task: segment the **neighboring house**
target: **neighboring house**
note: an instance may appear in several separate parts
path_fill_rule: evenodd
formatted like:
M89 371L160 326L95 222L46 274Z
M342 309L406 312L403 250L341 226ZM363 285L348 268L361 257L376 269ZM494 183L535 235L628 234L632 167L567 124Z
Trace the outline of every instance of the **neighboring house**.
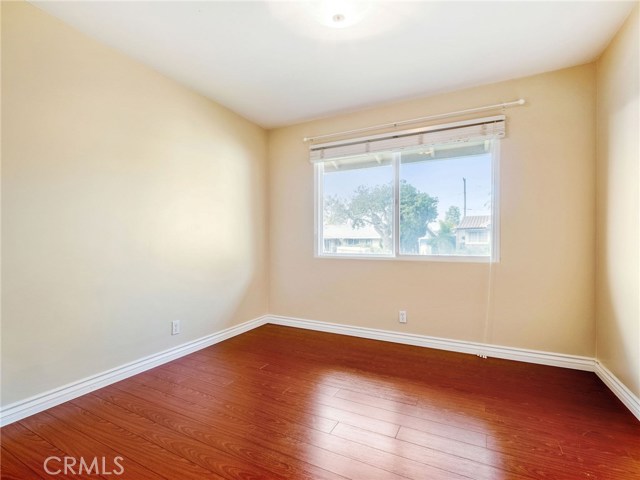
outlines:
M453 234L455 237L455 252L449 252L453 254L464 252L470 254L487 255L490 251L491 233L491 216L467 216L463 218L458 226L454 229ZM426 235L419 239L419 255L444 254L448 253L442 251L438 252L438 248L434 247L433 243L438 237L438 230L427 229Z
M324 249L324 253L371 253L378 251L382 248L382 241L381 237L372 226L366 226L359 228L354 228L349 224L341 225L325 225L323 229Z
M469 248L480 248L489 247L491 238L490 236L491 228L491 216L487 215L481 216L468 216L464 217L456 228L456 249Z

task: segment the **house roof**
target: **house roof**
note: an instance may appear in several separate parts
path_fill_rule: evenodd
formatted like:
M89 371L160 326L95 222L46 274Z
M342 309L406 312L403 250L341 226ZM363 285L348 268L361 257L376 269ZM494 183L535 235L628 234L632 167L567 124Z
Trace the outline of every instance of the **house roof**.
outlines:
M456 227L458 230L463 229L483 229L488 227L491 223L491 216L487 215L481 216L467 216L463 218L458 226Z
M365 226L361 228L354 228L348 224L342 225L325 225L323 228L323 235L324 239L374 239L379 240L381 237L372 226Z

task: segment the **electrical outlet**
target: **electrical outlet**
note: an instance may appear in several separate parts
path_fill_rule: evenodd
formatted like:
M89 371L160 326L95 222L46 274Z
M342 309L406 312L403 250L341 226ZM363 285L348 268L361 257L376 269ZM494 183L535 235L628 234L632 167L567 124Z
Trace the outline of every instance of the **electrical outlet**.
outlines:
M407 312L403 310L400 310L399 313L399 323L407 323Z
M176 335L180 333L181 331L181 327L180 320L173 320L171 324L171 333L172 335Z

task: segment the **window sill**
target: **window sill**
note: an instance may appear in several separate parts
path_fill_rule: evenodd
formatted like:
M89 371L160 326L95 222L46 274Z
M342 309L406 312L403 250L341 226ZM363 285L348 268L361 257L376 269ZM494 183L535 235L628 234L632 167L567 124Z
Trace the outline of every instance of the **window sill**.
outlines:
M493 260L487 256L471 256L449 255L416 255L412 256L408 255L397 256L387 255L365 255L333 254L316 254L314 258L323 259L336 259L359 260L372 260L395 261L440 262L465 263L498 263L498 260Z

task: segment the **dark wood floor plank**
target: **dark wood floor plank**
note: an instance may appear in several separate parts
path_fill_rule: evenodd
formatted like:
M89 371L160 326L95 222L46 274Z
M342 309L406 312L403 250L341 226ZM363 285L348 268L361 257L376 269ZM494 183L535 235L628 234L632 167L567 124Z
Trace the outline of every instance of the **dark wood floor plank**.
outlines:
M472 445L445 437L424 432L406 427L401 427L395 439L422 446L455 456L490 465L497 465L500 454L488 448ZM559 447L555 446L558 455L560 452Z
M213 372L197 371L194 368L183 362L174 361L152 369L154 373L164 373L176 375L196 375L201 380L220 386L224 386L233 382L238 372L237 370L233 372L217 370Z
M448 415L432 413L430 419L410 416L397 412L403 407L415 414L419 407L393 402L401 407L393 411L356 403L346 399L318 394L314 394L310 402L308 395L294 393L286 390L283 395L273 395L277 388L260 390L261 400L267 400L279 404L284 403L299 410L312 411L320 416L375 432L395 437L399 425L403 425L463 441L475 445L486 446L486 435L480 431L487 427L477 426L475 430L451 425ZM224 390L240 394L241 390L247 391L247 386L242 381L238 381ZM192 383L191 387L215 396L215 389L203 384L196 384ZM458 420L458 425L463 425L462 420ZM383 400L378 397L369 397L374 399ZM466 426L471 423L468 419Z
M540 450L528 453L520 451L513 454L506 450L497 451L463 446L459 449L451 448L451 444L444 445L426 436L421 432L402 429L397 439L393 440L382 436L373 436L357 429L339 424L332 433L355 441L371 443L375 441L377 447L393 450L396 454L442 466L450 465L453 471L469 476L474 471L473 478L482 479L499 479L507 475L511 478L536 478L541 480L549 478L563 478L566 474L564 467L568 457L558 450L548 452ZM600 464L589 458L583 459L571 458L574 468L572 472L573 478L601 478L611 480L633 478L640 472L634 471L628 462L610 462L608 470L603 470ZM453 457L443 457L432 450L448 450ZM458 457L457 462L453 458Z
M287 376L293 379L299 377L311 382L319 383L341 389L347 389L348 388L366 392L371 395L413 405L417 404L418 396L414 393L395 390L391 383L382 378L378 379L368 375L360 376L358 372L352 370L340 371L338 368L332 371L325 367L319 367L289 360L287 363L270 363L263 368L267 371Z
M398 424L392 423L393 419L391 415L386 415L384 420L371 415L358 413L363 408L355 404L349 408L340 408L345 403L338 399L333 402L333 397L327 397L321 402L318 396L314 397L314 402L302 401L298 403L286 404L300 412L310 412L315 416L330 420L329 428L319 428L323 431L329 431L339 421L361 427L378 433L395 436L399 428ZM275 388L267 382L251 383L235 382L223 390L194 378L183 378L172 379L174 382L207 395L215 396L224 395L229 396L229 401L243 397L256 397L260 402L267 401L274 404L283 405L286 396L279 396L282 385ZM168 375L160 375L159 378L170 379ZM252 393L251 389L257 386L258 390ZM309 397L297 395L304 400ZM482 440L483 446L485 441L483 436ZM331 403L338 403L337 407Z
M81 432L74 429L62 428L61 424L57 419L46 412L23 419L20 423L44 439L52 445L63 451L68 455L80 460L82 458L91 465L94 458L99 458L99 468L103 468L103 458L105 471L111 472L116 471L120 472L120 466L124 469L123 473L118 475L119 478L143 479L156 480L163 477L143 467L125 455L97 441ZM120 457L116 465L116 457Z
M455 408L455 404L449 396L445 402L435 403L435 400L428 404L419 400L416 405L409 405L399 402L369 395L362 392L357 392L352 390L340 389L334 396L341 399L360 404L378 408L392 412L434 421L456 427L473 430L473 423L471 419L482 415L485 409L484 405L478 405L478 411L470 414L465 407L466 413L461 413ZM483 425L478 425L477 430L481 432L485 429ZM434 393L430 391L425 393L431 395ZM467 400L464 405L471 403Z
M1 429L4 478L47 478L42 461L48 456L123 455L129 474L118 478L282 478L318 480L365 479L515 480L534 479L635 480L640 477L640 424L593 373L493 359L272 325L258 328ZM70 475L55 478L79 478Z
M501 452L503 449L533 451L541 447L545 449L547 445L557 443L559 450L565 447L578 449L591 455L602 453L603 454L624 457L631 457L628 448L635 443L633 439L639 435L610 435L607 429L599 429L593 425L590 416L583 417L582 422L583 429L578 430L562 424L545 425L536 419L512 419L506 415L488 415L484 417L487 421L491 434L487 436L487 447ZM539 410L538 415L543 417L546 413Z
M64 458L67 453L55 447L38 435L19 423L15 423L2 427L2 447L12 454L31 470L33 470L39 476L43 478L51 478L45 469L45 463L48 457ZM62 472L55 478L71 479L78 476L73 475L69 475Z
M373 396L359 392L346 391L334 388L323 395L317 387L307 387L300 389L283 388L292 381L277 383L279 379L267 381L262 381L257 385L261 392L270 391L278 392L283 389L285 393L292 394L298 398L308 398L311 393L314 403L354 413L364 414L369 418L375 419L392 423L401 419L407 424L416 428L416 423L424 425L427 431L439 430L441 435L445 435L448 431L453 438L465 438L468 443L480 445L485 445L484 435L472 431L474 426L469 416L459 415L446 410L413 405ZM231 388L241 388L245 389L255 386L239 378ZM485 428L484 424L479 424L475 430L482 432ZM335 420L350 423L343 417L334 417ZM363 422L351 423L357 426L363 426ZM324 408L325 415L333 410ZM285 397L278 397L276 401L284 401ZM414 420L408 416L414 416L423 420ZM257 375L262 375L266 372L262 369ZM302 404L302 408L309 408L309 405Z
M248 387L256 391L271 390L278 393L284 392L292 383L285 383L274 382L267 378L263 378L261 374L261 370L257 369L241 374L235 371L234 380L224 385L224 387L229 387L232 383L236 389L239 383L244 388ZM159 369L154 369L152 373L157 376L165 378L174 383L194 382L210 384L215 390L221 393L229 391L229 388L220 388L220 385L209 380L210 376L206 369L196 368L184 368L180 373ZM207 364L206 367L211 367Z
M339 424L331 434L353 442L367 445L384 452L391 452L398 456L434 466L454 474L478 480L499 480L505 477L505 471L495 467L496 461L485 463L476 462L465 458L445 453L441 451L420 446L400 440L379 435L375 435L360 429L347 425ZM520 474L527 476L527 472L511 472L509 476L515 480L523 478Z
M226 354L223 349L203 349L188 357L180 359L190 363L198 359L203 357L211 359L215 361L215 363L221 367L227 367L231 369L241 368L247 370L263 368L268 363L263 356L252 352L246 352L240 356L232 352L231 354Z
M219 398L214 394L207 393L205 388L199 382L196 386L189 380L176 384L168 382L163 378L156 377L153 381L146 378L128 379L134 382L141 382L166 393L173 394L197 403L204 403L208 405L215 405L224 410L243 415L247 418L258 417L277 424L280 420L284 420L310 427L322 431L329 432L338 422L311 412L300 412L278 405L273 405L248 396L236 397L232 400Z
M315 438L319 435L326 439L331 437L327 433L282 419L276 423L266 417L234 408L227 411L205 400L199 395L188 397L188 391L172 389L170 394L159 390L155 392L150 383L140 383L139 387L126 385L126 389L144 398L156 395L162 395L162 402L165 408L184 413L205 425L218 426L226 421L241 422L247 429L247 435L282 449L297 458L346 478L397 479L402 478L387 471L346 456L337 448L322 448L327 446L331 447L334 443L325 441L320 448L315 443ZM194 401L185 409L185 402Z
M260 467L251 457L261 457L258 449L251 449L251 444L241 444L234 442L227 437L223 442L218 442L217 446L212 448L209 442L204 442L182 433L180 428L172 429L143 416L93 395L88 395L72 402L82 408L95 413L105 419L124 428L169 451L223 477L238 479L247 478L265 478L282 479L286 477L272 469Z
M402 462L398 464L396 456L388 453L377 451L371 448L331 436L326 433L306 428L300 425L290 424L283 426L282 430L286 432L289 440L294 439L330 452L335 455L347 456L347 459L341 459L343 470L338 470L338 474L348 474L356 463L360 463L360 468L363 473L367 471L368 478L393 478L396 474L401 476L420 480L424 478L439 479L455 479L461 477L437 468L411 461ZM274 441L280 434L275 425L271 423L266 429L271 431L264 432L264 427L247 432L255 437L262 438L266 441ZM211 408L211 403L202 400L202 396L194 396L193 400L206 408ZM175 390L171 393L185 395L187 391L181 392ZM152 382L145 385L150 386Z
M261 390L265 388L279 392L290 391L297 391L298 393L311 394L321 393L325 395L332 396L339 390L339 388L312 382L308 382L298 376L294 378L267 371L263 369L252 369L243 371L238 369L233 370L217 365L215 360L208 357L198 362L198 368L183 368L180 374L189 377L194 377L202 381L209 381L208 375L225 375L230 378L233 377L234 381L226 383L227 385L231 383L240 384L244 387L251 386ZM155 369L153 372L157 374L159 370ZM218 382L214 381L212 383L218 385Z
M549 402L534 404L530 401L528 405L503 407L505 406L487 405L486 411L488 418L506 418L513 423L527 423L534 424L545 430L550 430L561 428L576 435L584 435L588 430L595 429L606 433L609 438L621 438L627 436L633 436L637 434L632 422L628 422L624 420L635 420L628 417L616 417L594 410L600 414L594 417L594 411L590 411L586 414L576 409L564 411L560 409L556 410Z
M407 458L402 459L396 452L378 449L367 442L357 442L331 434L318 433L311 438L303 437L297 437L326 450L335 452L368 465L377 467L395 475L418 480L427 478L433 480L461 480L468 477L457 474L449 470L444 470L440 466ZM365 436L371 436L380 437L392 440L392 437L380 434L375 434L369 431L361 430ZM342 424L338 424L337 429Z
M182 433L213 447L245 460L249 464L263 465L277 474L289 478L328 480L339 478L327 472L304 462L297 463L288 455L292 452L287 450L279 451L272 442L265 442L251 435L251 430L246 424L239 424L228 421L216 421L210 426L176 411L165 408L166 404L161 398L156 402L146 394L144 400L125 391L105 388L93 393L96 396L174 430ZM186 405L181 404L182 411Z
M322 398L317 401L323 405L330 405L336 408L352 411L360 411L362 416L377 419L378 421L393 422L400 426L405 426L426 432L454 439L477 446L486 446L486 433L479 431L480 427L472 424L471 426L476 428L466 428L450 425L447 420L446 414L442 414L434 417L437 421L416 416L407 415L402 413L390 411L376 407L359 404L341 398L333 397ZM341 422L359 427L365 422L360 422L360 425L347 422Z
M470 443L485 446L485 438L484 434L453 426L446 426L452 422L449 416L433 413L430 419L437 418L441 423L431 421L425 413L422 419L417 419L398 413L398 408L394 413L341 399L328 396L317 395L315 399L317 404L323 406L315 410L319 416L361 427L378 433L393 436L397 433L398 426L392 422L402 419L404 424L434 432L454 438L461 438ZM216 391L196 380L180 378L173 380L197 390L214 395ZM258 385L263 396L271 390L277 393L285 387L284 383L272 385L261 381ZM393 403L407 407L413 407L410 413L417 413L420 409L415 406L383 399L369 395L369 398ZM230 386L230 390L252 386L240 380ZM282 402L284 397L270 398L275 401ZM308 404L301 407L308 408ZM228 392L229 388L223 391Z
M43 478L24 464L16 457L6 449L4 447L0 447L0 478L8 480L21 480L32 479L37 480Z
M195 479L200 478L224 478L160 447L156 444L134 434L126 429L105 420L71 403L71 401L48 410L49 413L67 426L81 431L104 444L109 446L115 450L124 452L135 461L158 474L168 479L177 478Z

